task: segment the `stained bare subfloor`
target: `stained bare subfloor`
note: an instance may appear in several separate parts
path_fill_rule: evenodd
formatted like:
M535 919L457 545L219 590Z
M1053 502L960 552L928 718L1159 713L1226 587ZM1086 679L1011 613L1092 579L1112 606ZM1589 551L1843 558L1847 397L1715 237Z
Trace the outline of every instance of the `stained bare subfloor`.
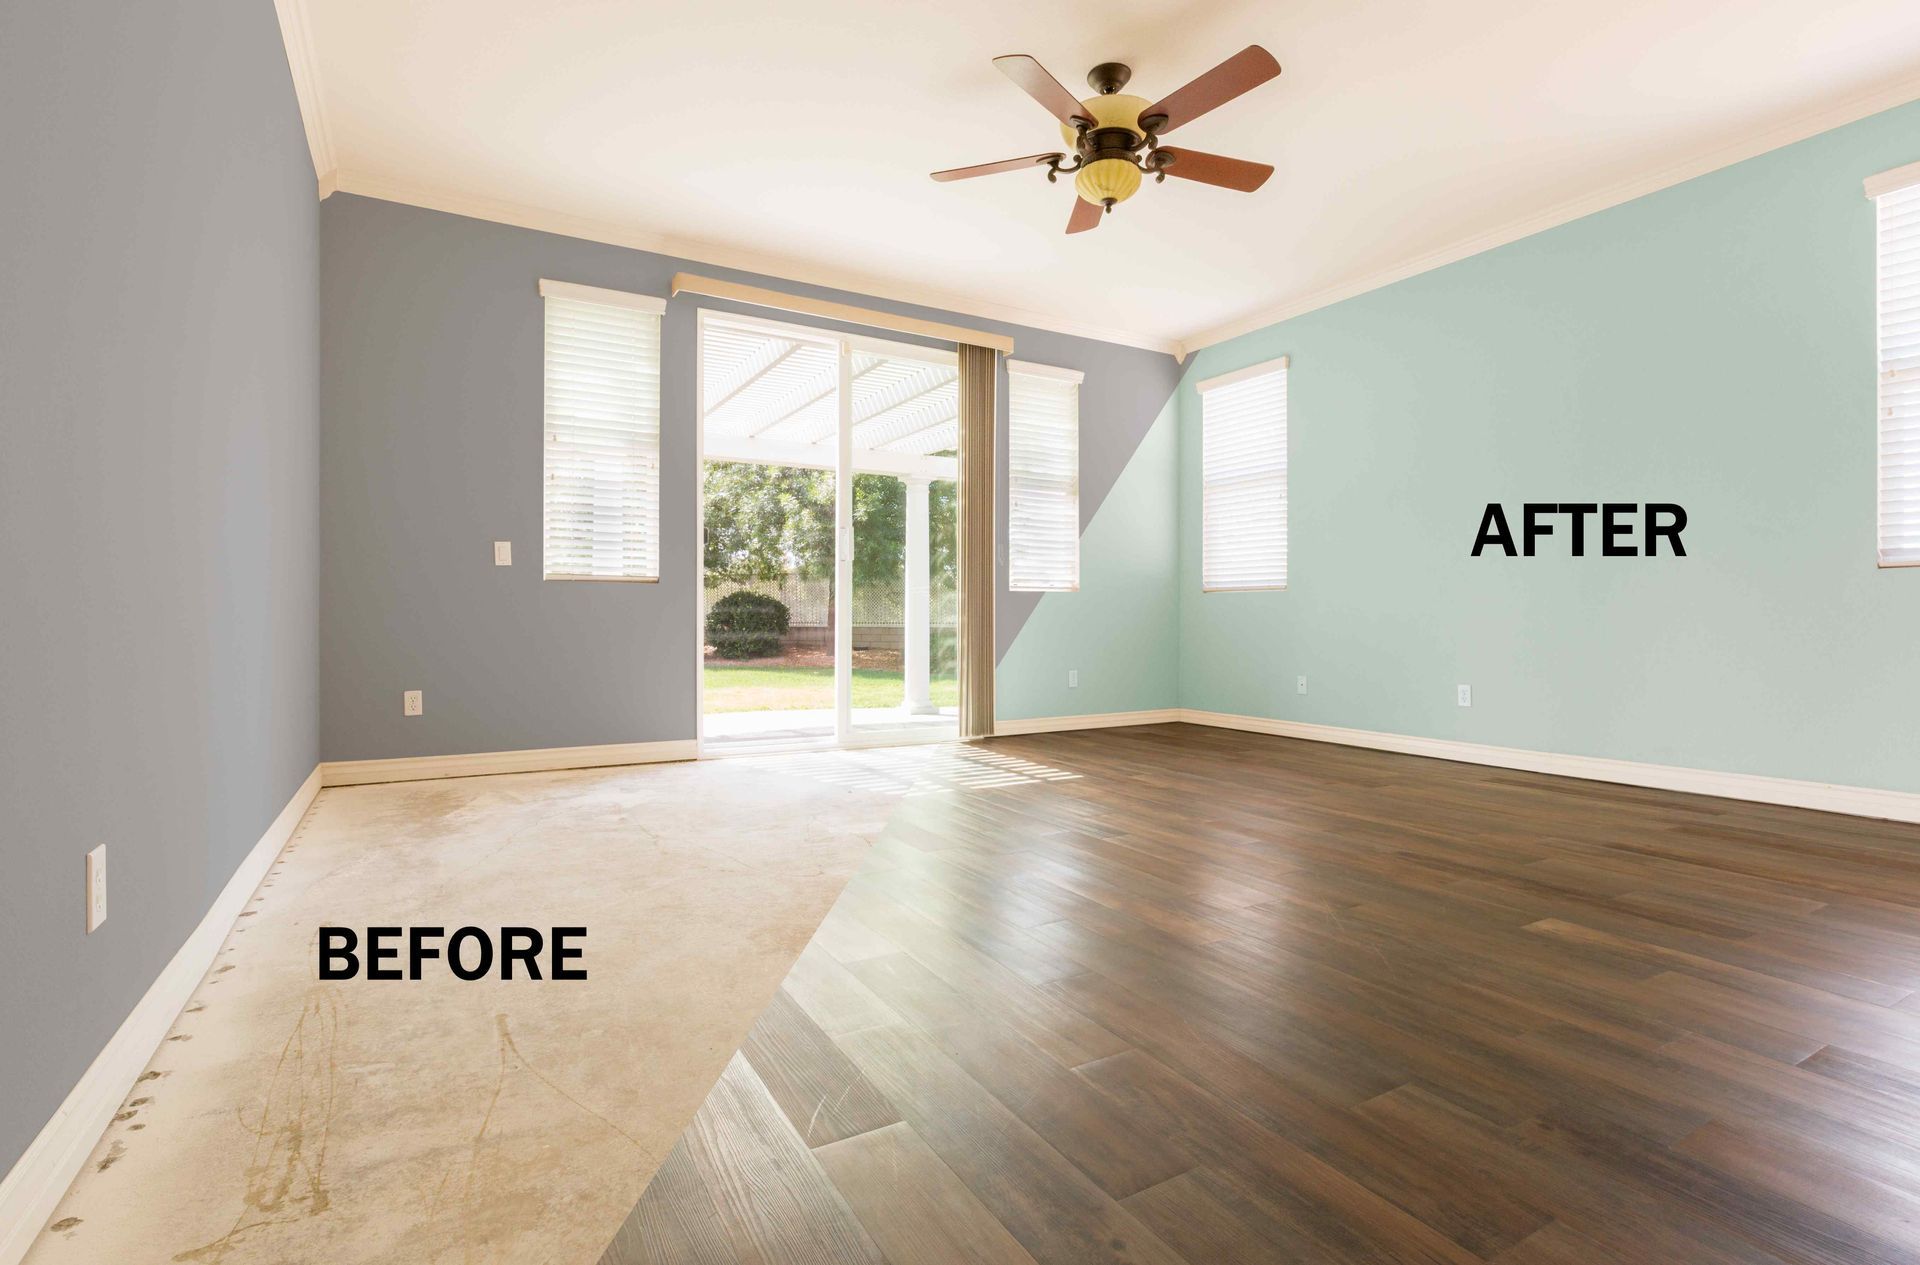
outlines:
M995 741L988 749L1025 770L980 794L905 801L607 1250L606 1265L659 1262L1349 1262L1530 1265L1914 1262L1920 1245L1920 828L1195 728L1171 726Z
M593 1262L714 1082L889 815L908 793L939 791L976 767L955 747L349 787L324 791L30 1255L31 1265L121 1263ZM319 925L585 925L586 982L459 982L440 970L422 981L316 983L315 928Z

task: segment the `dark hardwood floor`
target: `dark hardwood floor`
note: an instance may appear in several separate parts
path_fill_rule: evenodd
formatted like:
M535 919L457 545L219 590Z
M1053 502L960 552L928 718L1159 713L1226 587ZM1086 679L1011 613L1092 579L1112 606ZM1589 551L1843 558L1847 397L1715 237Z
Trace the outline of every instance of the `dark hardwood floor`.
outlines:
M606 1254L603 1265L649 1262L1399 1262L1524 1265L1900 1262L1920 1259L1920 828L1200 728L1161 726L998 740L986 749L1058 772L908 798Z

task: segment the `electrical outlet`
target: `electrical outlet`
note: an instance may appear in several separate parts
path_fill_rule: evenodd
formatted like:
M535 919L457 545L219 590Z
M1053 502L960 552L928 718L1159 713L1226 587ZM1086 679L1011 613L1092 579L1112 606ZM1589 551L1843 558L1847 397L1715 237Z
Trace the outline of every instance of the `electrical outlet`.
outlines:
M1297 694L1304 695L1308 694L1308 678L1304 675L1298 675L1296 682L1296 690Z
M493 545L494 561L495 566L510 566L512 562L511 547L511 541L495 541Z
M101 844L86 854L86 931L89 935L103 923L107 915L106 896L106 866L105 845Z
M1078 669L1069 669L1067 676L1067 683L1069 688L1077 688L1079 679Z
M419 690L410 690L403 693L403 715L408 716L419 716L423 714L423 692Z
M1458 684L1457 689L1457 702L1460 707L1472 707L1472 695L1471 686L1467 684Z

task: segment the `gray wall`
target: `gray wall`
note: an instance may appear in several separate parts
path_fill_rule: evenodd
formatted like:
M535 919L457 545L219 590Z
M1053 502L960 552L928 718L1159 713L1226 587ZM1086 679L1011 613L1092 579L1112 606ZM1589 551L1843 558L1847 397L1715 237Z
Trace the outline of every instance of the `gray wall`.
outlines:
M0 1043L0 1172L9 1169L200 919L245 854L313 768L317 757L318 226L314 181L272 4L189 1L10 0L0 8L0 587ZM83 854L100 842L109 845L109 919L92 937L83 933Z
M326 759L376 758L692 738L696 728L694 331L698 306L730 306L689 296L671 302L663 329L663 579L656 585L543 582L540 576L542 439L542 277L664 296L677 270L737 278L1013 334L1019 358L1082 369L1082 523L1088 522L1179 380L1178 366L1165 355L869 299L642 252L337 193L322 206L322 749ZM1034 596L1003 591L997 633L1002 653L1034 606ZM425 715L403 717L401 693L425 690ZM513 540L514 566L493 566L491 541Z

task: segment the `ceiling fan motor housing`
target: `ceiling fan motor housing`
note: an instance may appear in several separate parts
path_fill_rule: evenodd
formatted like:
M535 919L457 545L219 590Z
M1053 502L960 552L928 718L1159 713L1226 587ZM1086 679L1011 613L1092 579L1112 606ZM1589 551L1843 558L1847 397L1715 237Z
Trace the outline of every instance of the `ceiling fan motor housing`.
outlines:
M1111 207L1135 194L1142 182L1137 152L1147 141L1139 122L1140 113L1152 104L1144 98L1113 91L1084 100L1080 105L1095 125L1081 133L1064 125L1060 128L1063 138L1079 153L1082 163L1074 180L1077 194L1093 204ZM1088 78L1093 81L1102 68L1098 68Z

